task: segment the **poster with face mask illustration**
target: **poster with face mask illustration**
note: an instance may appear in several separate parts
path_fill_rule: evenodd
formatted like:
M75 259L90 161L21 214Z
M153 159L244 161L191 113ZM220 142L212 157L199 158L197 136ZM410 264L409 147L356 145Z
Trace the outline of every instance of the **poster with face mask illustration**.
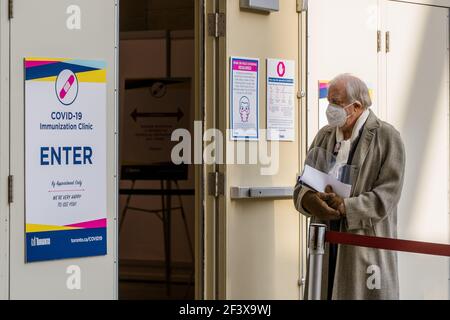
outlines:
M230 116L231 130L230 134L232 140L258 140L259 136L259 101L258 97L259 91L259 59L231 57L230 63Z

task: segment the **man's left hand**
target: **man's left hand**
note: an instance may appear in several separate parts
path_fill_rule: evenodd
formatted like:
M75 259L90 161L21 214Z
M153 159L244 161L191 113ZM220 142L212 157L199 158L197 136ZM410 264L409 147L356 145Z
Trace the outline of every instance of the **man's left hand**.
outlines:
M329 207L330 207L338 211L343 216L345 216L346 212L343 198L335 194L331 186L327 186L324 193L318 193L319 198L327 203Z

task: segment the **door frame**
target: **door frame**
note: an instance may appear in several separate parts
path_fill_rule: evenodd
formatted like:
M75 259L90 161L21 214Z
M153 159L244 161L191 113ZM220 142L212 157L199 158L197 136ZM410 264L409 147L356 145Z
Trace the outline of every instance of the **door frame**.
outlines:
M299 16L299 30L298 32L301 38L299 42L298 56L299 64L299 86L300 90L298 98L299 98L298 126L297 130L299 134L300 145L299 148L299 166L298 171L299 175L303 171L309 146L308 145L308 76L308 9L307 6L300 9ZM299 280L300 296L303 301L304 297L304 293L307 271L307 261L308 245L307 234L308 236L309 219L300 214L299 229L299 273L301 277Z
M9 85L9 81L0 81L0 183L0 253L0 300L9 299L9 237L9 222L10 208L8 202L8 188L7 183L10 170L9 164L10 160L10 108ZM0 79L9 79L9 55L10 51L9 28L8 1L4 0L0 0L0 69Z
M194 164L195 168L195 251L195 300L201 300L205 299L205 264L206 260L205 251L205 235L206 231L205 224L205 176L205 167L201 164ZM205 101L206 97L205 80L205 37L204 33L205 27L205 0L195 1L195 24L194 28L195 56L195 120L205 123ZM203 144L201 149L203 150Z
M201 172L202 176L203 214L203 227L203 241L204 249L203 270L203 298L209 300L226 298L226 251L225 224L226 220L225 209L225 198L221 195L216 197L209 195L208 190L214 189L213 181L207 177L216 174L224 174L225 164L203 164ZM221 115L220 110L226 110L226 92L222 92L226 85L226 46L225 37L216 38L208 35L208 14L226 13L226 1L218 0L209 1L199 0L203 5L201 12L203 22L196 31L200 35L203 54L202 86L203 92L196 91L203 97L203 132L209 129L217 129L225 133L226 121ZM202 142L203 149L206 143Z

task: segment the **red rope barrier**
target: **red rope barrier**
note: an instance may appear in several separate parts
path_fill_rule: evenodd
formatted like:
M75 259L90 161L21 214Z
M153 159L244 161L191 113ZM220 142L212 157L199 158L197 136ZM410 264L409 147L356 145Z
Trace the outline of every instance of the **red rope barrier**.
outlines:
M349 233L345 233L326 231L325 240L330 243L365 247L369 248L373 248L406 252L425 254L450 257L450 245L414 241L395 239L376 237L357 235Z

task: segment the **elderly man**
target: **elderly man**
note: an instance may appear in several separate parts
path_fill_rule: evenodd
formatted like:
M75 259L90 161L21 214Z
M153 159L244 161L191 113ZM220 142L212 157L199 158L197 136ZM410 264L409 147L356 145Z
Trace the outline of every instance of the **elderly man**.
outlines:
M355 167L354 178L350 197L344 199L336 195L329 185L324 193L316 192L299 181L294 190L294 202L298 211L308 217L312 217L312 222L326 223L329 229L362 235L392 238L397 238L397 206L402 192L405 162L404 146L399 133L389 124L380 120L369 108L372 104L367 86L359 79L349 74L343 74L332 80L329 85L327 117L329 125L321 129L315 138L310 149L317 147L322 148L335 155L335 165L351 165ZM397 256L395 252L390 251L343 245L327 245L324 260L322 282L322 299L398 299L399 293L398 287Z

